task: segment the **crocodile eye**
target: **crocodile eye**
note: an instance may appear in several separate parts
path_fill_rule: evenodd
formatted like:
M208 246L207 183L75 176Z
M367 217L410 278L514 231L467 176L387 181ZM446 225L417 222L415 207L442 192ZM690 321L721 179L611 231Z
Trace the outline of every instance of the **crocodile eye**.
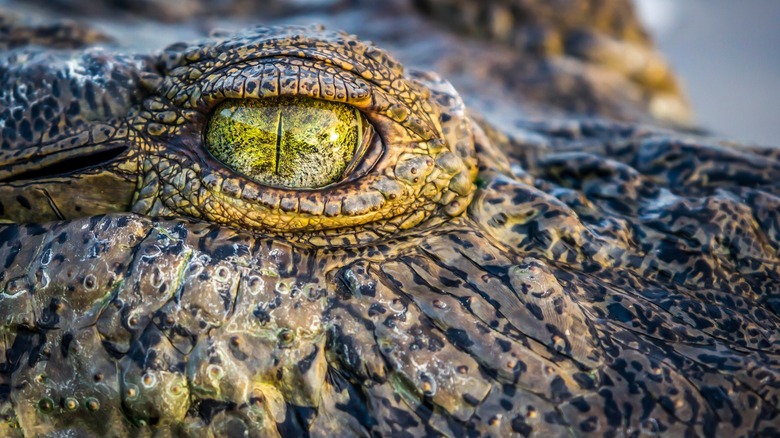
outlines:
M195 44L182 51L177 45L170 49L175 55L163 67L164 77L136 112L130 129L140 129L142 178L131 209L150 216L182 215L267 235L279 235L304 246L343 247L362 244L411 229L429 219L434 223L464 213L475 193L473 183L477 173L474 140L477 134L462 101L450 84L431 72L407 71L385 51L343 33L292 27L286 28L261 28L239 36L218 36Z
M228 100L219 105L211 116L206 128L206 145L212 155L231 169L265 185L297 189L309 189L320 188L343 180L352 172L362 156L371 137L371 125L357 108L341 103L302 97L284 96L262 99Z

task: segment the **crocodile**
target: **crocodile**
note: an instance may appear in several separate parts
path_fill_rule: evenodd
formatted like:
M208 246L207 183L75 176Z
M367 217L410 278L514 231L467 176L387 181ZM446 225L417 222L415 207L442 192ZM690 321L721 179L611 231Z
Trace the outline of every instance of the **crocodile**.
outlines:
M63 0L31 10L40 18L0 13L0 313L3 353L0 359L0 434L14 436L779 436L780 428L780 149L727 142L695 128L675 77L640 26L627 0L497 1L434 0L269 2L258 8L248 1L94 2ZM187 36L212 25L229 28L163 47L145 47L170 31ZM135 31L107 14L140 14L148 26ZM62 20L70 12L89 19Z

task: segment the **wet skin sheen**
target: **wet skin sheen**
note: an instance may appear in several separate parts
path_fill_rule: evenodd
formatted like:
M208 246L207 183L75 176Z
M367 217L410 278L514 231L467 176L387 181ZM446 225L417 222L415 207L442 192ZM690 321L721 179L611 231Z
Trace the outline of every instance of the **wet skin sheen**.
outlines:
M12 24L0 55L0 218L0 316L4 354L0 359L0 434L6 436L772 436L780 434L780 149L741 146L653 126L660 99L668 104L678 91L650 60L643 71L630 71L607 58L615 47L651 57L651 50L619 6L608 10L614 29L593 18L591 36L564 6L555 16L539 3L507 40L500 7L476 43L525 54L551 81L534 76L541 94L529 93L512 114L491 111L484 94L473 99L482 111L467 108L457 90L439 74L403 66L389 52L348 34L311 27L264 27L225 33L145 54L93 48L61 50L43 31ZM519 46L521 30L532 25L549 38L543 46ZM446 22L452 10L435 1L417 5ZM476 72L448 60L459 81ZM65 27L79 46L96 37ZM425 29L440 26L415 16ZM634 122L614 122L613 111ZM530 111L527 101L549 104ZM613 79L622 87L599 89ZM559 101L567 89L578 96Z

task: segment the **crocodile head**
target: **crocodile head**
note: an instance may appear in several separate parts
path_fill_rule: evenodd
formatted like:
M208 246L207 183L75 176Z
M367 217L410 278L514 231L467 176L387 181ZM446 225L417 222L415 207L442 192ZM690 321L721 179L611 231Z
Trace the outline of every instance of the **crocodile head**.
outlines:
M469 112L455 89L437 74L404 68L385 51L346 34L314 28L268 27L173 46L155 55L117 55L98 48L81 51L9 51L4 55L3 142L0 152L0 214L10 223L0 226L0 311L5 349L0 376L5 432L34 436L61 433L134 436L170 433L184 435L446 435L695 434L777 432L779 386L778 150L740 147L651 127L594 119L522 120L509 128ZM315 107L350 108L360 125L353 156L332 179L309 184L282 176L284 126L309 127ZM271 136L272 183L236 164L255 126L237 114L276 107ZM304 149L293 168L308 175L335 164L322 148ZM227 155L214 146L222 140L230 147Z

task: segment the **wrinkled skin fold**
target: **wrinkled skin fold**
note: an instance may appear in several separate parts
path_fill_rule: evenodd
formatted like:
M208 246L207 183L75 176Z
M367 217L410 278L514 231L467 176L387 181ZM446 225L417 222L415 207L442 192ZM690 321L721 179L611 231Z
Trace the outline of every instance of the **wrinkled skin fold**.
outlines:
M780 149L740 146L652 126L581 117L520 120L508 127L468 110L454 88L438 75L404 68L385 52L345 34L296 27L255 29L165 49L158 57L115 57L101 52L41 53L26 67L4 58L3 74L17 81L41 79L30 73L38 65L51 65L51 77L71 59L109 69L94 77L118 76L104 88L123 86L126 92L99 94L103 105L83 106L84 89L72 88L55 105L62 119L26 138L20 126L33 115L32 104L17 125L18 141L5 134L0 176L1 215L15 222L0 225L0 315L4 355L0 360L1 432L13 436L656 436L772 436L780 433ZM343 75L346 93L384 135L376 166L346 189L302 194L269 189L248 195L252 185L204 157L196 131L219 100L193 84L217 70L212 86L221 99L245 96L253 77L217 86L219 77L258 71L258 64L283 65L288 42L304 53L295 68L332 69ZM114 149L94 165L66 175L52 174L47 158ZM228 66L220 70L218 53L232 53ZM15 119L5 93L6 128ZM85 189L91 201L65 201ZM53 93L40 84L33 103ZM68 115L68 98L83 105ZM340 209L325 213L336 198Z

